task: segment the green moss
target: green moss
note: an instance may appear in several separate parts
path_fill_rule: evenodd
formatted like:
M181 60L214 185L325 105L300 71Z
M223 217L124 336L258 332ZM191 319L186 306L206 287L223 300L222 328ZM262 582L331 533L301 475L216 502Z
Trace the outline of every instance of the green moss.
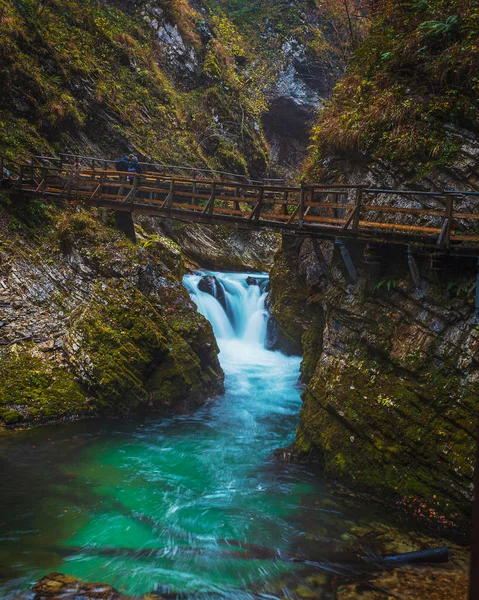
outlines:
M146 238L151 242L136 246L118 232L104 225L102 212L75 209L53 212L51 224L40 230L25 228L11 232L3 247L13 265L19 258L33 287L38 276L42 279L46 263L49 269L48 286L38 300L63 311L65 315L61 349L45 348L35 343L16 345L0 352L0 421L7 424L30 423L91 414L126 414L135 410L173 407L181 402L199 403L222 390L222 372L217 357L218 352L211 326L197 311L179 280L183 273L183 260L177 244L160 237ZM86 273L78 291L70 276L82 277L86 267ZM51 287L51 281L60 283Z
M25 344L20 347L15 347L3 354L0 363L0 419L7 425L16 424L23 420L28 421L41 421L55 419L68 415L88 414L92 409L85 394L71 373L65 369L57 368L41 357L35 354L34 344Z
M323 325L319 319L315 319L312 324L311 327L306 330L302 337L301 341L303 349L303 360L301 364L301 378L303 382L307 383L313 375L317 365L318 357L321 353L323 341Z
M322 364L304 394L300 429L295 444L300 450L305 444L305 439L322 452L326 472L330 477L348 482L356 488L371 491L384 499L411 505L417 516L437 518L440 523L451 521L460 523L469 518L470 500L465 492L472 480L475 439L474 432L470 425L478 414L478 390L472 388L466 391L459 377L435 369L425 370L416 377L398 376L392 370L352 359L330 360Z

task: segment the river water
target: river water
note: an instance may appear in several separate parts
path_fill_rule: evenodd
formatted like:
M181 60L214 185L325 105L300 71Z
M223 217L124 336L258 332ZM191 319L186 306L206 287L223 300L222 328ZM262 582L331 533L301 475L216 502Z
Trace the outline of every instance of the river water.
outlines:
M194 598L296 598L295 594L277 596L272 590L286 580L303 567L289 559L296 553L317 559L328 543L341 541L351 528L387 518L373 506L335 498L315 468L281 463L271 457L274 450L292 443L301 405L298 381L300 359L264 349L266 326L265 295L266 275L254 275L260 285L247 285L246 274L215 273L225 292L224 307L215 298L197 289L202 274L186 276L184 283L201 312L211 321L219 344L221 363L226 375L226 393L190 415L122 421L92 420L22 432L0 444L1 473L0 556L0 597L12 598L15 590L24 589L49 571L61 571L89 581L102 581L134 595L160 589ZM330 565L315 567L331 572ZM260 589L268 595L253 596Z

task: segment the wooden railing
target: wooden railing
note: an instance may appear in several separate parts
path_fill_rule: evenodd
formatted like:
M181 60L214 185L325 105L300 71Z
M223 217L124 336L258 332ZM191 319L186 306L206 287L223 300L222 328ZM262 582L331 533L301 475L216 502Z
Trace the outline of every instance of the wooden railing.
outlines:
M218 170L204 169L187 165L170 165L158 162L139 161L143 172L154 173L165 175L172 175L183 176L195 179L209 179L213 178L222 181L236 181L250 184L267 182L272 180L255 181L243 175ZM61 168L70 168L79 169L90 168L95 170L100 169L106 170L111 169L115 170L116 161L109 159L88 156L68 153L62 153L58 156L45 156L37 155L32 157L31 162L32 164L44 166L55 166ZM276 180L274 181L284 183L284 180Z
M34 159L30 164L16 165L16 178L4 179L2 167L0 173L4 190L29 195L106 207L117 210L150 214L203 223L225 223L248 228L269 228L286 232L309 233L325 237L352 238L425 245L441 250L473 255L479 255L479 192L465 191L437 191L399 190L370 188L364 185L335 185L313 184L298 186L286 186L273 183L253 183L207 177L203 174L201 178L148 171L141 175L119 172L110 168L104 168L47 164Z

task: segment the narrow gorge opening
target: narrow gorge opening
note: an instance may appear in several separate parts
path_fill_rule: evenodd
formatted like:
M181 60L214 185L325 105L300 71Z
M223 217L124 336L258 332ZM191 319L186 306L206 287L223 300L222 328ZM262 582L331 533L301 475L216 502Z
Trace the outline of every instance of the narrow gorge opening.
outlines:
M8 599L46 572L64 573L84 581L101 581L133 595L156 592L163 598L254 600L262 598L302 598L310 594L330 593L349 581L362 582L373 567L357 555L367 553L368 535L407 536L408 522L378 505L341 496L334 492L315 465L283 463L275 456L275 450L292 443L301 404L298 381L300 358L265 349L267 312L265 308L267 274L202 271L184 276L184 283L201 313L211 322L220 350L220 361L225 373L225 393L191 414L127 421L91 420L20 432L3 447L2 495L6 508L0 527L3 542L1 591Z

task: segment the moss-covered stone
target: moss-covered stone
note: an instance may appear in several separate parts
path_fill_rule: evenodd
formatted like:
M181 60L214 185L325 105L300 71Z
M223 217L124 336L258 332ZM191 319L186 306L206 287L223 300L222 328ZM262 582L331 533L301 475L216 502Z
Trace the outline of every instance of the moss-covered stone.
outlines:
M155 410L200 403L223 389L223 374L217 358L218 350L211 326L196 310L181 282L184 267L180 250L175 243L160 236L143 236L140 245L135 245L115 230L105 225L108 215L103 211L66 210L52 214L50 223L40 234L26 225L9 233L4 258L15 277L7 281L9 307L5 315L4 339L9 345L0 354L0 421L8 425L26 424L94 414L126 414L135 410ZM18 331L28 328L34 341L18 343ZM26 288L29 292L23 300L21 294Z
M407 269L401 270L392 259L393 271L383 276L398 280L394 288L351 284L334 254L327 249L316 253L318 273L327 264L327 275L314 288L292 278L288 264L301 266L304 253L303 243L283 249L275 261L279 268L272 280L272 312L294 331L295 319L291 316L298 304L309 307L309 322L302 336L303 376L308 383L303 395L303 405L292 455L299 459L320 461L329 477L401 507L419 518L447 527L462 526L470 519L472 485L477 420L479 416L479 332L469 322L468 298L458 298L447 291L447 281L440 289L432 278L426 282L426 298L422 301L414 297ZM354 260L360 274L364 272L362 252L356 248ZM462 270L469 267L462 261Z
M0 419L7 425L14 425L24 422L54 420L66 416L76 416L88 414L94 409L89 403L87 395L83 392L79 384L68 370L45 360L35 352L35 344L29 343L14 347L2 354L0 364Z

